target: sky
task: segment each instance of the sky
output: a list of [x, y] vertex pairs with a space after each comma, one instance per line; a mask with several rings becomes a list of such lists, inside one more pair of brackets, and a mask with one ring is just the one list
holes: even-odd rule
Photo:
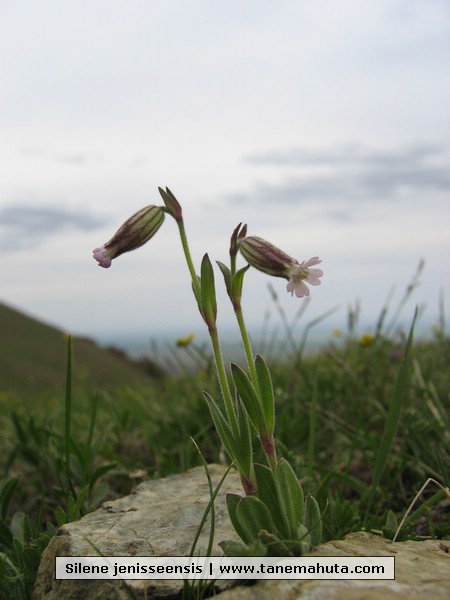
[[[422, 259], [426, 262], [417, 287], [402, 313], [407, 327], [417, 304], [422, 307], [422, 323], [428, 327], [439, 319], [439, 298], [449, 310], [450, 202], [450, 0], [145, 0], [15, 1], [0, 0], [0, 300], [71, 333], [112, 340], [125, 335], [151, 337], [167, 332], [174, 337], [203, 332], [174, 220], [169, 218], [148, 245], [117, 258], [109, 269], [98, 268], [91, 251], [110, 239], [122, 222], [145, 205], [162, 203], [157, 186], [169, 187], [182, 204], [191, 252], [198, 269], [203, 255], [227, 263], [230, 234], [239, 222], [248, 223], [248, 234], [263, 237], [300, 261], [319, 255], [324, 273], [321, 285], [313, 288], [301, 322], [306, 323], [336, 308], [323, 324], [345, 330], [349, 307], [360, 305], [361, 330], [373, 326], [388, 298], [393, 313]], [[270, 282], [290, 323], [306, 301], [286, 294], [286, 281], [250, 269], [246, 276], [242, 305], [250, 328], [279, 327], [280, 316], [267, 287]], [[217, 268], [218, 326], [226, 334], [234, 329], [234, 318]]]

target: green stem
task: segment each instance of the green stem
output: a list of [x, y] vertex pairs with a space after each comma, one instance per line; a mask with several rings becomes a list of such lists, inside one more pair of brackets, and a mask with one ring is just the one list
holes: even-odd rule
[[213, 329], [209, 329], [209, 333], [213, 350], [219, 383], [227, 414], [230, 423], [235, 437], [237, 440], [239, 437], [239, 429], [230, 389], [220, 346], [220, 342], [217, 327]]
[[[259, 399], [261, 394], [251, 345], [246, 326], [245, 325], [242, 308], [240, 304], [233, 303], [234, 309], [238, 324], [246, 357], [251, 379], [256, 393]], [[268, 436], [260, 434], [260, 438], [261, 444], [272, 470], [274, 470], [277, 464], [277, 458], [274, 438], [272, 434]]]
[[232, 279], [236, 272], [236, 256], [235, 254], [231, 254], [230, 257], [230, 267], [231, 279]]
[[180, 221], [177, 221], [178, 226], [183, 249], [186, 260], [191, 277], [193, 286], [195, 291], [196, 297], [200, 299], [201, 293], [200, 286], [199, 282], [192, 259], [189, 248], [183, 220]]
[[243, 314], [242, 307], [234, 305], [234, 309], [238, 324], [242, 340], [244, 350], [249, 370], [253, 384], [258, 395], [259, 395], [259, 386], [254, 360], [253, 354], [250, 341], [245, 324]]
[[[219, 335], [216, 327], [212, 328], [208, 327], [210, 337], [216, 366], [219, 383], [227, 414], [230, 423], [235, 437], [239, 438], [239, 429], [230, 389], [227, 377], [220, 345]], [[201, 298], [201, 290], [200, 285], [191, 256], [189, 248], [185, 229], [184, 222], [181, 220], [177, 222], [184, 253], [192, 281], [194, 292], [197, 298]]]

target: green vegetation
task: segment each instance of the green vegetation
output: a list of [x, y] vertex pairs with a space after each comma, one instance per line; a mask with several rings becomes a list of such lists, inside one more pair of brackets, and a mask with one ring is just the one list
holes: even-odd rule
[[[65, 333], [56, 328], [36, 320], [0, 302], [0, 333], [1, 347], [0, 374], [0, 393], [19, 391], [23, 394], [30, 393], [35, 397], [36, 393], [60, 390], [64, 387], [67, 338]], [[117, 349], [111, 348], [106, 350], [98, 347], [94, 341], [87, 338], [73, 338], [73, 349], [74, 384], [85, 386], [110, 388], [125, 381], [130, 385], [142, 385], [150, 382], [153, 377], [159, 374], [156, 366], [150, 363], [133, 362]]]
[[[8, 313], [16, 340], [0, 361], [0, 379], [9, 385], [0, 387], [2, 450], [0, 470], [0, 598], [29, 599], [41, 553], [58, 526], [98, 508], [103, 500], [125, 495], [145, 477], [156, 478], [201, 464], [192, 436], [208, 462], [219, 462], [221, 450], [202, 391], [217, 394], [217, 383], [207, 356], [190, 341], [176, 351], [179, 363], [193, 354], [200, 369], [194, 373], [186, 369], [181, 376], [150, 378], [131, 365], [119, 375], [116, 363], [103, 364], [105, 372], [98, 381], [87, 376], [78, 339], [73, 344], [74, 359], [68, 361], [68, 344], [60, 333], [33, 321], [35, 329], [27, 333], [25, 321]], [[276, 398], [277, 455], [286, 457], [294, 468], [305, 491], [313, 493], [323, 515], [323, 540], [335, 539], [362, 528], [393, 538], [401, 519], [419, 488], [431, 476], [447, 488], [450, 484], [450, 406], [449, 385], [450, 343], [442, 320], [431, 341], [408, 344], [408, 333], [385, 329], [381, 319], [371, 335], [356, 336], [354, 318], [350, 328], [314, 356], [303, 356], [303, 338], [289, 325], [289, 353], [281, 361], [268, 357]], [[396, 539], [418, 539], [428, 536], [450, 539], [449, 505], [444, 492], [428, 488]], [[50, 365], [55, 375], [46, 391], [44, 381], [32, 392], [28, 372], [38, 372], [41, 365]], [[13, 388], [8, 375], [14, 360], [24, 386]], [[60, 363], [50, 363], [48, 347], [57, 346]], [[18, 343], [26, 333], [27, 351]], [[116, 385], [102, 386], [101, 379]]]

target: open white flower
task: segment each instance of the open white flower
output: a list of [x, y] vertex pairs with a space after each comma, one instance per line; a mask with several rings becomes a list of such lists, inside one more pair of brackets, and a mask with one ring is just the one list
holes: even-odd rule
[[299, 298], [310, 295], [310, 291], [306, 284], [315, 285], [321, 285], [320, 277], [324, 276], [321, 269], [310, 268], [322, 262], [318, 257], [313, 257], [306, 261], [300, 263], [275, 246], [263, 239], [255, 236], [248, 236], [238, 240], [238, 247], [242, 255], [250, 265], [261, 271], [273, 276], [282, 277], [288, 280], [287, 291]]
[[323, 272], [321, 269], [309, 268], [322, 262], [318, 257], [313, 257], [308, 260], [301, 263], [297, 266], [294, 266], [289, 273], [289, 281], [287, 285], [287, 291], [299, 298], [306, 296], [309, 296], [310, 292], [306, 282], [314, 286], [322, 284], [319, 278], [323, 276]]

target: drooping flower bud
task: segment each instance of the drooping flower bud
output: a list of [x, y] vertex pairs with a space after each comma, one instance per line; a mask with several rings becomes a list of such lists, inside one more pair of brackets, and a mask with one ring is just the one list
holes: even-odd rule
[[138, 248], [150, 240], [156, 233], [163, 223], [165, 216], [164, 210], [160, 207], [154, 205], [150, 205], [140, 210], [131, 216], [119, 229], [111, 239], [101, 247], [94, 249], [93, 255], [101, 267], [109, 268], [113, 259], [124, 253]]
[[238, 246], [242, 255], [250, 265], [259, 270], [270, 275], [278, 277], [283, 277], [289, 279], [288, 274], [291, 269], [300, 263], [264, 239], [254, 236], [249, 236], [238, 241]]
[[238, 246], [241, 253], [250, 265], [263, 272], [276, 277], [282, 277], [289, 280], [286, 288], [288, 292], [297, 297], [309, 296], [309, 289], [306, 284], [315, 285], [321, 285], [320, 279], [323, 275], [323, 271], [320, 269], [309, 268], [322, 262], [318, 257], [314, 257], [306, 261], [300, 263], [270, 243], [261, 238], [253, 236], [249, 236], [238, 241]]

